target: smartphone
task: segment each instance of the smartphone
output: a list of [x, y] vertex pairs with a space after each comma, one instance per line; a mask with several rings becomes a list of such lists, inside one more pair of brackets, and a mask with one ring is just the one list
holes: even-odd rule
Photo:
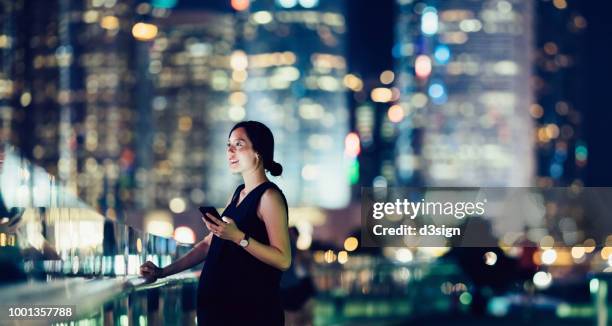
[[215, 208], [211, 206], [206, 206], [202, 207], [199, 207], [200, 212], [204, 215], [203, 216], [208, 222], [212, 223], [217, 224], [206, 215], [206, 213], [208, 213], [216, 217], [216, 218], [220, 220], [222, 219], [216, 208]]

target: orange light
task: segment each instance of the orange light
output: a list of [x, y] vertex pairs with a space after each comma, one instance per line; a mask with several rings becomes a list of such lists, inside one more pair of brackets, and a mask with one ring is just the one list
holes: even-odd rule
[[344, 246], [345, 250], [351, 252], [357, 249], [358, 245], [358, 239], [354, 237], [348, 237], [344, 242]]
[[179, 226], [181, 227], [177, 227], [174, 231], [174, 239], [178, 242], [180, 243], [191, 244], [195, 243], [195, 235], [194, 231], [190, 228], [186, 226]]
[[556, 8], [561, 10], [567, 8], [567, 2], [564, 0], [553, 0], [553, 4]]
[[612, 247], [609, 247], [607, 246], [603, 248], [600, 253], [602, 259], [607, 260], [612, 253]]
[[353, 132], [351, 132], [346, 136], [345, 141], [345, 154], [350, 157], [356, 157], [360, 152], [360, 142], [359, 138], [357, 134]]
[[356, 92], [361, 91], [363, 87], [363, 83], [361, 79], [358, 77], [352, 74], [348, 74], [344, 77], [343, 81], [345, 86], [352, 90]]
[[381, 83], [385, 84], [386, 85], [391, 84], [394, 80], [395, 76], [393, 72], [389, 70], [386, 70], [381, 73], [379, 78], [380, 78]]
[[393, 97], [393, 93], [389, 88], [379, 87], [380, 88], [375, 88], [372, 90], [370, 95], [373, 101], [376, 102], [383, 103], [391, 101], [392, 97]]
[[250, 1], [248, 0], [231, 0], [231, 5], [234, 10], [238, 11], [242, 11], [246, 10], [249, 6], [250, 5]]
[[542, 117], [544, 112], [543, 113], [543, 109], [540, 105], [536, 104], [532, 104], [530, 107], [530, 113], [534, 118], [538, 119]]
[[101, 27], [108, 30], [115, 30], [120, 27], [119, 26], [119, 20], [117, 17], [113, 16], [107, 16], [103, 17], [100, 23]]
[[557, 138], [559, 135], [559, 129], [557, 125], [553, 124], [547, 124], [545, 128], [545, 132], [548, 138], [553, 139]]
[[141, 41], [147, 41], [151, 40], [155, 38], [158, 32], [158, 29], [156, 25], [140, 22], [134, 25], [132, 29], [132, 33], [135, 38]]
[[404, 113], [403, 109], [399, 104], [398, 106], [397, 104], [390, 107], [387, 114], [390, 121], [396, 123], [400, 122], [404, 117]]

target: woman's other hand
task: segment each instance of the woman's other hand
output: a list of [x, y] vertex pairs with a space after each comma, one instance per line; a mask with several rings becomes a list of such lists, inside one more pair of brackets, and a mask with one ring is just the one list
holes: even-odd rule
[[141, 276], [145, 278], [148, 284], [154, 282], [159, 278], [160, 278], [164, 277], [163, 273], [163, 269], [157, 266], [152, 262], [148, 261], [146, 262], [140, 266], [140, 272]]
[[236, 243], [243, 239], [244, 233], [238, 229], [238, 228], [232, 218], [226, 217], [222, 217], [222, 220], [219, 219], [212, 215], [207, 212], [206, 216], [216, 223], [211, 223], [203, 217], [202, 218], [206, 225], [209, 230], [216, 236], [220, 238], [232, 241]]

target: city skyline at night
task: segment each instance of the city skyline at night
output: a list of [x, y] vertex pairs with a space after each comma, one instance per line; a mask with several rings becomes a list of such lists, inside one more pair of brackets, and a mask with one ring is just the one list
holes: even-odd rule
[[[217, 111], [199, 123], [187, 114], [178, 114], [174, 124], [195, 134], [199, 130], [216, 128], [209, 140], [193, 135], [190, 147], [179, 141], [181, 152], [164, 152], [157, 159], [147, 152], [148, 146], [173, 143], [172, 136], [156, 134], [154, 130], [173, 126], [155, 109], [176, 103], [157, 93], [155, 77], [147, 87], [147, 81], [159, 60], [148, 62], [155, 53], [156, 37], [146, 40], [132, 39], [136, 23], [150, 21], [158, 25], [157, 39], [174, 23], [168, 16], [200, 6], [186, 0], [165, 8], [159, 3], [123, 3], [114, 7], [96, 0], [80, 6], [61, 2], [50, 10], [78, 13], [59, 29], [63, 18], [42, 20], [25, 34], [14, 35], [16, 42], [8, 42], [4, 51], [14, 50], [27, 56], [4, 56], [5, 68], [13, 64], [29, 66], [17, 60], [29, 60], [32, 67], [15, 74], [15, 89], [27, 90], [2, 100], [9, 104], [3, 117], [6, 137], [23, 144], [24, 154], [73, 187], [89, 203], [110, 210], [151, 206], [151, 188], [146, 186], [153, 178], [144, 173], [160, 162], [164, 167], [183, 154], [186, 147], [220, 150], [225, 142], [224, 130], [240, 119], [270, 119], [271, 128], [283, 135], [305, 132], [297, 143], [282, 135], [277, 142], [277, 155], [288, 171], [299, 171], [278, 180], [291, 190], [291, 204], [339, 208], [346, 205], [349, 181], [357, 186], [407, 184], [445, 184], [461, 171], [465, 181], [479, 183], [461, 165], [485, 164], [477, 170], [488, 183], [504, 184], [495, 180], [524, 180], [513, 184], [562, 185], [588, 182], [590, 154], [601, 155], [600, 147], [590, 148], [593, 130], [583, 125], [592, 120], [586, 107], [591, 100], [582, 95], [585, 88], [575, 86], [585, 71], [573, 64], [590, 53], [580, 48], [589, 40], [585, 31], [590, 24], [581, 11], [589, 12], [571, 1], [563, 6], [558, 2], [541, 1], [522, 16], [513, 12], [521, 2], [496, 1], [469, 9], [473, 18], [458, 20], [452, 18], [457, 4], [447, 2], [438, 9], [436, 2], [399, 2], [390, 6], [396, 13], [387, 23], [395, 24], [396, 45], [372, 49], [372, 53], [386, 53], [398, 63], [383, 71], [385, 58], [368, 69], [357, 61], [355, 27], [356, 9], [321, 2], [307, 3], [253, 1], [246, 11], [230, 14], [228, 2], [199, 10], [220, 17], [219, 26], [235, 24], [238, 28], [225, 46], [225, 66], [212, 74], [209, 87], [218, 87], [224, 80], [230, 84], [221, 98], [183, 96], [183, 102], [193, 100]], [[510, 169], [511, 155], [494, 164], [475, 156], [460, 164], [439, 150], [441, 145], [453, 147], [476, 134], [458, 131], [461, 120], [453, 112], [467, 113], [473, 91], [457, 102], [450, 95], [462, 92], [452, 84], [475, 85], [479, 82], [502, 85], [502, 79], [490, 83], [481, 78], [458, 80], [469, 73], [456, 73], [462, 64], [466, 70], [475, 57], [462, 51], [459, 43], [443, 43], [464, 34], [470, 35], [466, 47], [486, 33], [481, 17], [491, 17], [495, 11], [535, 23], [522, 27], [534, 33], [522, 35], [521, 41], [534, 44], [532, 60], [526, 61], [527, 51], [517, 60], [498, 60], [485, 67], [500, 76], [530, 65], [534, 69], [530, 82], [505, 81], [519, 88], [534, 84], [534, 92], [517, 91], [512, 96], [528, 106], [526, 118], [487, 113], [499, 126], [480, 130], [493, 136], [493, 147], [498, 146], [503, 136], [514, 141], [505, 148], [523, 162], [534, 160], [534, 166], [523, 165], [520, 170]], [[192, 204], [207, 199], [218, 203], [233, 186], [222, 181], [226, 164], [223, 155], [199, 152], [190, 171], [212, 175], [179, 191], [169, 190], [154, 206], [163, 207], [176, 198]], [[411, 46], [427, 52], [431, 69], [427, 78], [416, 77], [412, 86], [408, 86], [406, 71], [414, 72], [418, 54], [403, 56], [402, 52]], [[361, 152], [355, 161], [346, 155], [347, 133], [356, 130]], [[439, 33], [425, 34], [422, 16], [424, 8], [433, 8]], [[342, 187], [337, 198], [317, 197], [318, 189], [330, 188], [324, 182]], [[392, 100], [385, 103], [370, 99], [375, 88], [390, 89]], [[424, 116], [418, 106], [425, 100], [427, 107], [455, 108]], [[312, 42], [297, 42], [282, 35], [288, 31], [312, 38]], [[29, 8], [41, 11], [40, 3], [11, 7], [15, 16]], [[21, 38], [42, 33], [27, 52]], [[430, 92], [441, 89], [446, 103], [433, 103]], [[503, 161], [514, 176], [491, 173]], [[546, 21], [564, 26], [569, 33], [553, 33]], [[267, 54], [276, 55], [280, 66], [266, 66]], [[276, 105], [293, 109], [266, 114], [266, 108]], [[49, 126], [35, 129], [35, 137], [29, 137], [23, 126]], [[427, 121], [429, 133], [408, 124]], [[17, 20], [7, 20], [7, 31], [16, 31]], [[111, 45], [115, 52], [99, 53], [98, 47]], [[491, 158], [505, 151], [488, 146]], [[16, 105], [32, 106], [32, 110], [16, 110]], [[427, 155], [413, 155], [404, 151], [425, 151]], [[410, 36], [403, 32], [413, 19]], [[235, 66], [246, 57], [247, 68]], [[88, 45], [78, 43], [84, 40], [97, 40]], [[375, 45], [384, 45], [387, 34]], [[355, 83], [361, 84], [361, 91], [354, 91]], [[111, 67], [106, 65], [111, 61], [122, 63]], [[533, 132], [526, 126], [534, 121]], [[420, 171], [418, 166], [427, 166], [427, 171]], [[525, 182], [531, 174], [535, 181]], [[374, 12], [386, 12], [383, 6]], [[200, 156], [211, 160], [206, 164]], [[475, 126], [463, 126], [473, 131]]]
[[[232, 70], [230, 64], [236, 38], [233, 17], [229, 14], [201, 11], [173, 12], [167, 17], [157, 19], [159, 31], [152, 44], [145, 46], [149, 60], [145, 74], [152, 77], [147, 106], [152, 117], [150, 144], [145, 145], [145, 151], [154, 148], [151, 157], [153, 169], [141, 167], [139, 176], [143, 177], [142, 189], [152, 197], [147, 201], [162, 209], [168, 207], [175, 213], [182, 213], [186, 208], [211, 203], [222, 205], [233, 185], [227, 182], [228, 175], [225, 154], [225, 135], [234, 122], [230, 107], [240, 85], [230, 78]], [[226, 179], [224, 184], [216, 178]]]
[[[346, 99], [346, 93], [342, 81], [347, 72], [345, 45], [346, 41], [345, 6], [344, 1], [305, 1], [301, 2], [263, 0], [252, 3], [248, 13], [238, 13], [239, 17], [244, 16], [242, 45], [249, 62], [244, 90], [248, 99], [245, 106], [247, 119], [259, 120], [267, 124], [276, 134], [275, 151], [286, 172], [278, 181], [279, 185], [286, 187], [289, 202], [297, 205], [318, 206], [329, 208], [340, 208], [348, 205], [350, 193], [346, 168], [349, 160], [344, 158], [344, 140], [349, 128], [349, 112]], [[324, 194], [323, 188], [330, 192]]]
[[[5, 84], [14, 87], [8, 97], [10, 104], [6, 109], [4, 117], [12, 120], [13, 129], [5, 130], [20, 148], [25, 157], [40, 165], [91, 205], [112, 216], [126, 208], [134, 208], [133, 178], [135, 135], [131, 130], [137, 118], [133, 109], [136, 99], [131, 94], [135, 84], [133, 43], [130, 29], [135, 14], [130, 1], [114, 6], [105, 6], [101, 3], [59, 1], [49, 6], [43, 1], [18, 1], [11, 5], [3, 4], [9, 10], [5, 25], [8, 34], [4, 36], [15, 55], [4, 56]], [[24, 17], [34, 15], [36, 23], [30, 25]]]
[[402, 95], [398, 102], [403, 119], [397, 119], [399, 132], [396, 150], [396, 165], [400, 183], [433, 186], [528, 186], [534, 183], [532, 122], [527, 110], [533, 96], [529, 89], [532, 37], [532, 10], [528, 1], [492, 1], [476, 2], [446, 1], [429, 5], [424, 2], [400, 2], [397, 24], [397, 42], [392, 50], [396, 61], [397, 86]]
[[[211, 324], [206, 318], [224, 319], [216, 324], [297, 325], [607, 325], [612, 315], [612, 152], [609, 147], [612, 115], [608, 90], [612, 73], [612, 2], [567, 0], [0, 0], [0, 302], [0, 319], [26, 323], [34, 319], [60, 324], [167, 325]], [[70, 313], [43, 317], [33, 312], [47, 305]]]

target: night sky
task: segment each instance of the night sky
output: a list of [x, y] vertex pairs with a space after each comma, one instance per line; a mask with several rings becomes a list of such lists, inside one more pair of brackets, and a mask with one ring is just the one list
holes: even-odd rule
[[589, 154], [587, 170], [587, 186], [603, 186], [612, 187], [612, 110], [611, 99], [612, 91], [610, 87], [612, 83], [612, 21], [609, 16], [612, 11], [612, 3], [608, 1], [595, 1], [581, 1], [583, 6], [583, 12], [588, 24], [586, 38], [586, 53], [587, 59], [584, 63], [586, 70], [586, 86], [587, 108], [585, 114], [584, 126], [587, 136], [587, 145], [589, 149]]
[[[585, 75], [579, 77], [587, 83], [583, 87], [586, 106], [583, 116], [583, 126], [589, 152], [586, 179], [586, 186], [603, 186], [612, 187], [612, 107], [611, 103], [612, 88], [612, 20], [609, 16], [612, 11], [612, 2], [603, 0], [591, 0], [587, 1], [570, 1], [570, 6], [578, 5], [588, 24], [585, 36], [586, 56], [580, 64]], [[384, 70], [393, 68], [391, 53], [394, 35], [394, 18], [395, 4], [394, 0], [348, 0], [349, 5], [347, 9], [348, 38], [347, 51], [350, 72], [359, 74], [366, 80], [376, 78]], [[232, 12], [229, 0], [213, 0], [209, 1], [193, 0], [180, 0], [177, 9], [210, 9], [226, 12]]]

